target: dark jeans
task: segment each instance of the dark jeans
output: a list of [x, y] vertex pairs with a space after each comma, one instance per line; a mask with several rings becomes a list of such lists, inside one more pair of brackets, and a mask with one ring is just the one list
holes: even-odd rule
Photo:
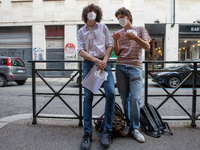
[[128, 125], [130, 125], [130, 130], [137, 129], [138, 129], [139, 125], [140, 117], [140, 108], [141, 100], [142, 82], [142, 68], [138, 68], [130, 66], [124, 65], [117, 65], [116, 67], [116, 71], [117, 85], [118, 89], [122, 102], [125, 115], [127, 119]]
[[[108, 63], [106, 69], [104, 69], [108, 74], [107, 81], [104, 81], [104, 86], [106, 101], [105, 106], [104, 125], [104, 131], [112, 131], [113, 119], [114, 110], [115, 100], [115, 88], [113, 76], [111, 68], [109, 64]], [[92, 110], [93, 94], [91, 91], [84, 87], [84, 94], [83, 111], [84, 127], [84, 131], [85, 133], [87, 132], [92, 133]], [[83, 64], [83, 80], [95, 64], [94, 62], [89, 61], [85, 60]]]

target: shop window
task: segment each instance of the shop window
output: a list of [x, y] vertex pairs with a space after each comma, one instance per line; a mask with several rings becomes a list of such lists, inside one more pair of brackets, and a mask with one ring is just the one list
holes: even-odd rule
[[[163, 54], [164, 40], [163, 38], [155, 37], [156, 38], [150, 37], [153, 39], [149, 41], [150, 45], [150, 49], [149, 51], [145, 51], [145, 60], [148, 61], [160, 61], [164, 60]], [[153, 64], [149, 64], [148, 68], [151, 69], [159, 69], [163, 68], [163, 67], [162, 63], [157, 63], [155, 64], [151, 63]]]
[[187, 37], [189, 38], [185, 37], [181, 37], [180, 39], [179, 37], [179, 53], [178, 51], [179, 56], [179, 60], [182, 61], [189, 60], [193, 60], [200, 59], [200, 38], [195, 38]]
[[64, 38], [64, 26], [47, 26], [46, 29], [46, 38]]
[[11, 0], [11, 2], [32, 2], [34, 0]]
[[2, 65], [6, 65], [7, 63], [7, 59], [2, 59], [1, 64]]

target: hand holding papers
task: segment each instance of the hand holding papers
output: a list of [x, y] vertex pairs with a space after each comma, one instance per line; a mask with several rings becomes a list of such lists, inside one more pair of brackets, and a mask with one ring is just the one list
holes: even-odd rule
[[136, 35], [137, 37], [137, 32], [136, 31], [132, 29], [129, 29], [125, 32], [130, 33], [132, 33]]
[[98, 66], [94, 65], [90, 72], [87, 75], [82, 82], [82, 85], [88, 89], [95, 94], [97, 93], [95, 92], [97, 92], [104, 81], [105, 80], [107, 80], [108, 73], [104, 71], [101, 72], [101, 70], [97, 71], [97, 67]]
[[101, 79], [105, 81], [107, 81], [107, 79], [108, 73], [104, 71], [101, 72], [101, 70], [99, 70], [95, 72], [95, 75]]

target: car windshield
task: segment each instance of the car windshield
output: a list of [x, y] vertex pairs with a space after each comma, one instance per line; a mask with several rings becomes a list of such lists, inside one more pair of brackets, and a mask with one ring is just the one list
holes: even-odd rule
[[25, 66], [23, 61], [20, 59], [18, 59], [12, 58], [12, 66], [17, 66], [24, 67]]

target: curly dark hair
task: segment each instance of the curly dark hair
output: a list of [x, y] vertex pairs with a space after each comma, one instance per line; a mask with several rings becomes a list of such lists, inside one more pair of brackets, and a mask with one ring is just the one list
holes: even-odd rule
[[120, 8], [115, 12], [116, 19], [119, 14], [120, 14], [124, 15], [128, 17], [128, 15], [130, 15], [130, 19], [129, 19], [132, 25], [132, 16], [130, 11], [124, 7]]
[[85, 7], [84, 8], [82, 12], [82, 21], [83, 19], [84, 23], [87, 23], [87, 13], [92, 11], [93, 9], [96, 14], [96, 20], [95, 18], [96, 22], [100, 22], [102, 20], [102, 16], [103, 16], [102, 10], [99, 6], [95, 5], [93, 3]]

